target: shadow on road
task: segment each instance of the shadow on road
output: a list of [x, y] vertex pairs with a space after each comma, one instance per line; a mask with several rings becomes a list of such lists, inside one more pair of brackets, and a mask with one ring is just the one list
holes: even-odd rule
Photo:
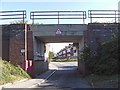
[[77, 66], [62, 66], [57, 70], [56, 71], [48, 80], [47, 80], [43, 83], [42, 83], [37, 87], [41, 88], [45, 88], [43, 89], [50, 88], [48, 89], [52, 88], [54, 90], [54, 88], [56, 88], [62, 90], [66, 89], [69, 90], [70, 87], [70, 90], [74, 90], [75, 88], [75, 90], [79, 88], [90, 88], [91, 87], [81, 76], [77, 69]]

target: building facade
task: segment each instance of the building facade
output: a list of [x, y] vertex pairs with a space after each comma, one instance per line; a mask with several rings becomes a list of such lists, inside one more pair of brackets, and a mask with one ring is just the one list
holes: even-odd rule
[[64, 48], [57, 53], [56, 57], [59, 58], [77, 58], [78, 53], [76, 52], [78, 51], [76, 47], [77, 46], [72, 45], [74, 44], [70, 44]]

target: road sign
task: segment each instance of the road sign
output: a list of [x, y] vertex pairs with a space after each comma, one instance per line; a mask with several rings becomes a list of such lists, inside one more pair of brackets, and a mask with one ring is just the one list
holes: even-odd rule
[[61, 35], [62, 33], [60, 29], [58, 28], [56, 32], [57, 35]]

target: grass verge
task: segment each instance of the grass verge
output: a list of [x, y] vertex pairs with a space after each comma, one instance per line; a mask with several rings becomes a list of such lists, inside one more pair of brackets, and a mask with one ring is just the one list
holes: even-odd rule
[[2, 85], [8, 83], [12, 83], [19, 80], [26, 78], [30, 79], [30, 76], [19, 66], [15, 66], [4, 60], [0, 60], [0, 85]]
[[77, 59], [53, 59], [50, 61], [55, 62], [77, 62]]

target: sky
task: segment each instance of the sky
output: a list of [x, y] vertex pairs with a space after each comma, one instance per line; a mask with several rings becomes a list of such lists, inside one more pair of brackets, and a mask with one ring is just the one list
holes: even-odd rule
[[[32, 23], [32, 21], [28, 18], [30, 18], [29, 15], [30, 11], [60, 11], [64, 10], [71, 11], [80, 11], [97, 10], [117, 10], [118, 8], [118, 3], [120, 0], [0, 0], [0, 11], [9, 10], [26, 10], [27, 12], [27, 19], [28, 23]], [[55, 53], [59, 51], [59, 50], [63, 48], [67, 45], [68, 45], [68, 43], [65, 43], [61, 44], [50, 44], [51, 47], [50, 50], [55, 52]], [[44, 21], [36, 21], [39, 23], [47, 23]], [[88, 19], [84, 22], [88, 23], [89, 21], [89, 19]], [[3, 23], [7, 23], [5, 22], [7, 21], [3, 21], [2, 22]], [[7, 22], [11, 22], [13, 21], [8, 21]]]
[[[85, 11], [98, 9], [98, 10], [102, 9], [100, 10], [109, 9], [107, 10], [111, 9], [113, 10], [118, 8], [118, 1], [120, 0], [0, 0], [0, 10], [26, 10], [27, 12], [27, 20], [30, 24], [32, 22], [29, 18], [30, 11], [51, 11], [56, 10], [60, 11], [64, 10], [73, 11], [71, 10], [80, 11]], [[41, 21], [37, 21], [40, 23], [45, 23], [45, 20]], [[89, 18], [88, 20], [87, 18], [86, 23], [89, 22]]]

